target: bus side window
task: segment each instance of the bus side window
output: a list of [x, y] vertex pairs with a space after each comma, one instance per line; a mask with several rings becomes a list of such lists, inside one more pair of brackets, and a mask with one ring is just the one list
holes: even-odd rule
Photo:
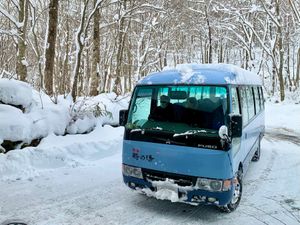
[[252, 89], [251, 87], [246, 87], [247, 95], [248, 108], [249, 120], [253, 118], [255, 114], [255, 110], [254, 101]]
[[261, 110], [261, 104], [260, 100], [258, 87], [254, 87], [253, 89], [254, 89], [255, 100], [256, 110], [256, 114], [258, 114]]
[[254, 110], [254, 115], [256, 115], [258, 111], [255, 99], [255, 94], [254, 87], [250, 87], [253, 98]]
[[241, 102], [241, 108], [242, 114], [243, 126], [247, 125], [249, 120], [248, 107], [247, 97], [246, 88], [244, 87], [239, 87], [240, 98]]
[[231, 88], [232, 102], [232, 113], [237, 114], [241, 114], [240, 111], [239, 100], [238, 95], [237, 88], [233, 87], [235, 88]]
[[261, 104], [262, 108], [264, 108], [264, 100], [262, 87], [257, 87], [259, 88], [259, 92]]

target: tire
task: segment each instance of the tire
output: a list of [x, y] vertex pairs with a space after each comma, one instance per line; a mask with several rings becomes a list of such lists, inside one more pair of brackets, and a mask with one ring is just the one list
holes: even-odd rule
[[219, 209], [223, 212], [230, 213], [234, 211], [238, 206], [240, 202], [242, 195], [243, 186], [242, 183], [242, 173], [241, 168], [238, 172], [236, 177], [235, 178], [236, 182], [237, 181], [234, 187], [234, 193], [231, 202], [226, 205], [222, 206], [219, 206]]
[[251, 160], [251, 161], [255, 162], [259, 161], [261, 153], [261, 138], [259, 138], [259, 141], [257, 149]]

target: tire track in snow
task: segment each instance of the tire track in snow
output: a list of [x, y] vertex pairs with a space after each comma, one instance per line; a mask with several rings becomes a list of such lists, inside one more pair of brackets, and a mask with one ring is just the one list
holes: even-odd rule
[[[271, 183], [275, 181], [274, 176], [270, 177], [276, 171], [274, 165], [277, 165], [276, 160], [279, 156], [278, 152], [280, 148], [276, 148], [278, 141], [285, 142], [289, 142], [298, 146], [300, 145], [300, 139], [297, 133], [293, 133], [289, 130], [280, 128], [276, 129], [266, 131], [265, 139], [266, 143], [262, 146], [262, 156], [260, 161], [256, 163], [258, 167], [253, 174], [256, 178], [249, 180], [245, 182], [246, 191], [245, 196], [242, 200], [247, 208], [249, 208], [250, 213], [247, 212], [250, 216], [265, 224], [269, 224], [270, 219], [278, 222], [285, 225], [290, 224], [280, 217], [280, 213], [282, 213], [292, 221], [292, 224], [300, 224], [299, 219], [292, 211], [282, 206], [282, 204], [277, 203], [282, 209], [279, 214], [268, 207], [268, 203], [260, 203], [259, 207], [256, 202], [252, 202], [253, 196], [262, 192], [261, 189], [262, 185], [268, 185], [272, 187]], [[270, 146], [267, 150], [264, 146]], [[264, 215], [260, 217], [258, 215], [262, 213]], [[259, 173], [255, 176], [255, 172]], [[265, 200], [261, 201], [265, 202]]]
[[[265, 196], [255, 197], [272, 181], [272, 177], [276, 172], [276, 165], [281, 162], [278, 159], [280, 155], [279, 150], [276, 146], [266, 149], [265, 145], [272, 146], [271, 142], [276, 143], [277, 137], [266, 132], [266, 140], [263, 140], [262, 151], [262, 157], [260, 161], [256, 163], [251, 163], [249, 170], [251, 176], [246, 175], [245, 180], [245, 190], [243, 198], [239, 207], [236, 212], [229, 214], [220, 213], [215, 207], [209, 206], [200, 206], [196, 207], [179, 203], [172, 203], [168, 201], [161, 201], [131, 192], [123, 183], [118, 170], [112, 173], [113, 177], [94, 184], [87, 184], [75, 190], [71, 188], [56, 195], [47, 196], [42, 199], [35, 199], [26, 205], [21, 205], [15, 208], [14, 212], [9, 211], [9, 209], [5, 212], [12, 216], [25, 215], [33, 224], [37, 225], [70, 224], [74, 225], [89, 224], [101, 225], [106, 224], [128, 224], [132, 225], [149, 224], [153, 225], [194, 224], [200, 225], [205, 224], [242, 224], [242, 221], [247, 221], [247, 224], [281, 224], [294, 225], [298, 224], [297, 217], [293, 219], [287, 210], [291, 210], [285, 205], [286, 211], [282, 206], [274, 204], [270, 209], [268, 204], [273, 200], [268, 199], [264, 200], [263, 197], [270, 197], [271, 193]], [[111, 164], [106, 163], [102, 168], [96, 166], [94, 170], [103, 169], [103, 173], [107, 173], [108, 166], [115, 167], [119, 166], [120, 162], [116, 160]], [[47, 184], [42, 184], [41, 189], [51, 187], [51, 191], [56, 192], [57, 188], [53, 188]], [[105, 159], [98, 162], [104, 164]], [[76, 167], [72, 173], [77, 173]], [[101, 179], [99, 176], [94, 179]]]
[[298, 133], [293, 130], [285, 128], [275, 128], [271, 129], [267, 129], [265, 134], [266, 134], [265, 138], [270, 141], [274, 142], [275, 141], [285, 141], [290, 142], [296, 145], [300, 145], [300, 133]]

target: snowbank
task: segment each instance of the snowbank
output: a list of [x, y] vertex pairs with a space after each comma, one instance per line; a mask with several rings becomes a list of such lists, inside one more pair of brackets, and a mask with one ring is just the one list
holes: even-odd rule
[[[15, 146], [17, 150], [9, 151], [5, 154], [0, 154], [0, 179], [16, 179], [38, 175], [41, 170], [52, 169], [59, 167], [73, 167], [81, 165], [87, 165], [96, 160], [115, 153], [116, 151], [120, 150], [123, 132], [123, 128], [113, 128], [109, 126], [102, 126], [105, 124], [118, 124], [119, 110], [128, 108], [130, 96], [117, 97], [115, 93], [107, 94], [102, 94], [96, 97], [84, 98], [79, 98], [75, 104], [70, 97], [58, 96], [55, 103], [45, 94], [35, 90], [25, 83], [20, 81], [4, 79], [0, 79], [0, 144], [4, 141], [16, 142]], [[34, 139], [42, 139], [37, 147], [29, 147], [18, 150], [24, 143], [30, 144]], [[5, 151], [2, 145], [0, 150]]]
[[[32, 89], [27, 83], [15, 80], [0, 79], [0, 145], [5, 140], [16, 142], [31, 143], [33, 140], [43, 138], [51, 134], [62, 135], [67, 134], [81, 134], [90, 132], [96, 127], [97, 123], [117, 125], [118, 123], [119, 110], [127, 108], [130, 96], [122, 97], [117, 97], [115, 93], [107, 94], [102, 94], [95, 97], [85, 98], [79, 98], [77, 102], [73, 103], [70, 97], [65, 98], [59, 95], [55, 105], [51, 98], [42, 92]], [[12, 106], [22, 106], [22, 110]]]
[[117, 153], [121, 148], [123, 131], [123, 127], [114, 128], [107, 126], [102, 127], [99, 123], [95, 130], [88, 134], [80, 135], [75, 135], [57, 136], [53, 134], [48, 136], [42, 140], [38, 147], [30, 147], [20, 150], [9, 151], [7, 154], [0, 154], [0, 180], [29, 179], [40, 175], [41, 171], [50, 170], [63, 167], [70, 168], [81, 166], [88, 166], [103, 158]]
[[32, 102], [32, 89], [29, 84], [26, 83], [21, 81], [11, 79], [11, 80], [5, 78], [1, 78], [3, 79], [0, 79], [0, 102], [17, 106], [21, 105], [25, 108], [29, 106]]
[[[70, 121], [70, 116], [69, 109], [71, 104], [70, 100], [64, 99], [60, 97], [57, 104], [54, 104], [48, 96], [42, 93], [36, 91], [24, 82], [14, 80], [0, 79], [0, 94], [1, 102], [6, 104], [0, 104], [0, 145], [4, 140], [15, 141], [20, 141], [26, 143], [30, 143], [32, 140], [41, 138], [53, 133], [59, 135], [63, 135]], [[24, 110], [22, 111], [14, 106], [19, 106], [21, 105]]]
[[21, 110], [12, 106], [3, 104], [0, 104], [0, 144], [1, 144], [3, 140], [19, 141], [21, 140], [28, 141], [30, 138], [31, 128], [30, 130], [31, 125], [30, 122], [26, 116]]
[[[100, 117], [99, 119], [102, 124], [118, 125], [119, 119], [119, 111], [122, 109], [127, 109], [129, 104], [130, 99], [130, 95], [122, 96], [118, 96], [114, 93], [104, 93], [94, 97], [79, 98], [77, 103], [73, 110], [78, 116], [82, 120], [84, 120], [89, 123], [95, 123], [95, 117]], [[85, 116], [81, 116], [82, 112]], [[78, 123], [82, 123], [82, 121], [78, 121]]]
[[266, 106], [266, 112], [265, 117], [266, 127], [269, 129], [277, 129], [281, 128], [282, 130], [281, 132], [285, 131], [286, 132], [292, 131], [300, 134], [300, 104], [293, 104], [279, 103], [275, 104], [271, 103], [267, 103]]

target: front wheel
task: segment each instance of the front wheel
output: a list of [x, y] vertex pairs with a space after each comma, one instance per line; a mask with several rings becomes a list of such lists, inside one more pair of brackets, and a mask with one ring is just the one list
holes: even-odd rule
[[228, 213], [233, 212], [238, 206], [240, 202], [242, 195], [242, 173], [240, 170], [234, 179], [234, 191], [233, 196], [231, 200], [227, 205], [221, 206], [219, 207], [221, 211]]

